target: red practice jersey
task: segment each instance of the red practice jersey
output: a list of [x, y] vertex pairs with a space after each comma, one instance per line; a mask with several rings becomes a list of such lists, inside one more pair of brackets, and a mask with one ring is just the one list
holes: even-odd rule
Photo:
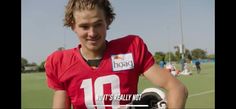
[[[96, 108], [100, 108], [104, 109], [103, 105], [120, 105], [129, 103], [132, 99], [125, 95], [137, 94], [137, 90], [138, 82], [140, 74], [141, 74], [147, 70], [154, 64], [154, 60], [151, 53], [148, 50], [145, 44], [142, 39], [138, 36], [133, 35], [129, 35], [118, 39], [107, 42], [106, 50], [99, 65], [96, 69], [91, 68], [86, 62], [83, 58], [79, 52], [81, 46], [71, 49], [61, 51], [57, 51], [48, 56], [45, 66], [48, 86], [55, 90], [66, 90], [67, 94], [70, 98], [74, 109], [80, 109], [93, 108], [97, 105], [101, 106]], [[127, 99], [118, 99], [123, 97]], [[122, 96], [116, 96], [118, 95], [124, 95]]]

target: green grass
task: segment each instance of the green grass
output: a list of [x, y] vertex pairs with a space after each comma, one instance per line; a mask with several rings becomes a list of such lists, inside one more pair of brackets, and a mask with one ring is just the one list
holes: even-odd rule
[[[189, 96], [187, 100], [186, 107], [187, 108], [215, 108], [215, 90], [214, 92], [215, 86], [215, 68], [214, 64], [202, 64], [202, 70], [200, 74], [196, 74], [195, 70], [192, 71], [194, 75], [188, 76], [182, 76], [176, 77], [185, 84], [188, 89], [189, 93]], [[47, 85], [45, 77], [45, 73], [29, 73], [25, 74], [22, 74], [21, 77], [21, 99], [22, 109], [43, 108], [50, 108], [52, 103], [52, 101], [53, 91], [47, 87]], [[142, 77], [140, 78], [139, 87], [139, 92], [140, 92], [145, 88], [150, 87], [154, 87], [149, 82], [149, 81]], [[179, 65], [177, 65], [177, 68], [179, 68]]]
[[47, 88], [47, 86], [44, 73], [32, 73], [28, 74], [22, 74], [21, 77], [22, 80], [21, 85], [21, 101], [22, 106], [20, 106], [24, 109], [41, 108], [47, 108], [51, 107], [53, 91]]

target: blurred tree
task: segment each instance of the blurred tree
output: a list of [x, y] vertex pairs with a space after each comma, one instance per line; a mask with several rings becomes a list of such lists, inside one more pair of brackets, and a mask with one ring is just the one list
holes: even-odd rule
[[215, 57], [215, 55], [214, 54], [211, 54], [207, 55], [207, 58], [210, 59], [214, 59]]
[[174, 49], [176, 49], [175, 54], [175, 58], [177, 62], [179, 62], [181, 58], [180, 50], [179, 46], [174, 46]]
[[191, 61], [192, 59], [191, 51], [189, 49], [185, 49], [185, 56], [187, 59]]
[[63, 47], [59, 47], [57, 50], [61, 51], [66, 49]]
[[198, 58], [202, 59], [206, 59], [207, 58], [206, 55], [206, 51], [203, 50], [199, 48], [195, 48], [197, 49], [194, 49], [191, 51], [192, 55], [193, 60], [194, 59], [198, 59]]
[[43, 61], [38, 67], [38, 71], [43, 72], [45, 71], [45, 66], [44, 68], [45, 61]]
[[167, 52], [165, 56], [165, 61], [176, 61], [176, 59], [175, 55], [171, 52]]
[[161, 52], [155, 52], [154, 58], [157, 64], [158, 63], [163, 59], [161, 58], [165, 58], [165, 53]]
[[25, 67], [28, 63], [27, 59], [26, 59], [22, 57], [21, 58], [21, 72], [24, 72], [25, 68]]

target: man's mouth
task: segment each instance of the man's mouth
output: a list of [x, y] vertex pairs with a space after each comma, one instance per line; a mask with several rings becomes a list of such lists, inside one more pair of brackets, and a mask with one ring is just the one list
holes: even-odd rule
[[89, 39], [87, 40], [88, 42], [93, 44], [97, 43], [99, 39], [98, 38], [96, 39]]

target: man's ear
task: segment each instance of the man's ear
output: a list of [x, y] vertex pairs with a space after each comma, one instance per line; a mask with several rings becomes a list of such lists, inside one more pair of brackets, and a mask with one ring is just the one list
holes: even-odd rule
[[75, 25], [76, 24], [72, 23], [71, 28], [71, 30], [75, 32]]
[[71, 22], [71, 30], [75, 32], [74, 29], [75, 31], [75, 21], [73, 19]]

